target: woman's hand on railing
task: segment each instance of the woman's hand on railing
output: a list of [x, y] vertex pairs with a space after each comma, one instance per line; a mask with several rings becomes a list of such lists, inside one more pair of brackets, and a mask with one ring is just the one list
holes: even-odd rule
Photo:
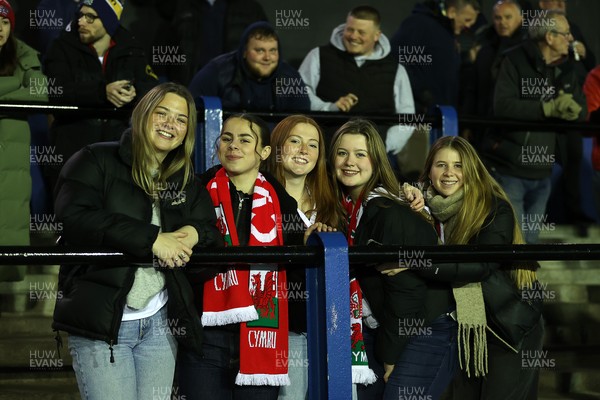
[[321, 232], [333, 232], [337, 231], [337, 229], [320, 222], [317, 222], [312, 225], [305, 231], [304, 238], [304, 244], [306, 245], [307, 242], [309, 237], [314, 231]]
[[152, 247], [152, 252], [159, 260], [159, 264], [168, 266], [169, 268], [182, 267], [188, 262], [192, 253], [192, 249], [184, 244], [182, 240], [188, 236], [188, 233], [175, 231], [177, 232], [159, 233]]

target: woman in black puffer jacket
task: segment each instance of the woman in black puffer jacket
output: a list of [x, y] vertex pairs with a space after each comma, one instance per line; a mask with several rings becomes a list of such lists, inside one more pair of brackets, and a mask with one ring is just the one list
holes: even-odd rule
[[193, 305], [193, 292], [182, 270], [196, 246], [208, 246], [223, 243], [215, 227], [215, 214], [207, 191], [195, 181], [191, 159], [195, 138], [196, 112], [193, 100], [186, 88], [176, 84], [166, 83], [153, 88], [141, 100], [132, 113], [132, 129], [125, 132], [120, 142], [97, 143], [80, 150], [64, 166], [57, 185], [55, 203], [57, 219], [62, 223], [65, 242], [70, 245], [106, 247], [139, 257], [147, 257], [149, 263], [141, 265], [90, 265], [62, 266], [59, 278], [59, 294], [54, 314], [53, 329], [69, 332], [69, 345], [81, 395], [87, 399], [133, 399], [170, 398], [178, 343], [196, 351], [200, 350], [202, 327]]

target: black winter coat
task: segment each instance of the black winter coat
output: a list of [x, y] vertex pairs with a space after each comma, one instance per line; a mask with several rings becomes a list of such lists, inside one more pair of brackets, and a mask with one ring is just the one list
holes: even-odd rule
[[[362, 289], [380, 326], [377, 336], [375, 349], [377, 358], [388, 364], [396, 364], [404, 347], [408, 341], [409, 335], [398, 335], [402, 321], [418, 323], [428, 324], [438, 316], [450, 310], [454, 304], [450, 284], [426, 281], [414, 271], [404, 271], [393, 276], [387, 276], [368, 266], [355, 271]], [[382, 245], [425, 246], [435, 246], [438, 242], [435, 230], [430, 224], [407, 206], [403, 206], [387, 198], [379, 197], [369, 201], [365, 207], [357, 229], [354, 244], [359, 245], [377, 244]], [[411, 254], [404, 254], [409, 266], [412, 261], [427, 261]]]
[[[508, 52], [501, 64], [499, 74], [495, 85], [493, 107], [495, 117], [532, 121], [552, 121], [544, 116], [542, 102], [555, 98], [561, 90], [573, 95], [573, 99], [583, 108], [578, 117], [582, 122], [587, 114], [586, 102], [581, 86], [578, 81], [574, 63], [568, 60], [559, 65], [546, 65], [538, 45], [530, 40]], [[512, 130], [508, 129], [502, 132], [488, 135], [482, 140], [482, 155], [487, 167], [501, 173], [524, 179], [543, 179], [551, 176], [555, 154], [556, 132]], [[542, 153], [531, 154], [534, 150]]]
[[134, 103], [158, 83], [157, 79], [148, 63], [144, 50], [128, 31], [120, 27], [113, 37], [114, 44], [105, 55], [103, 64], [100, 63], [98, 56], [93, 48], [80, 42], [77, 30], [65, 31], [53, 43], [45, 58], [44, 71], [49, 80], [49, 93], [56, 94], [49, 97], [52, 103], [111, 109], [115, 107], [107, 100], [106, 85], [117, 80], [129, 80], [133, 82], [137, 95], [133, 102], [123, 107], [127, 112], [116, 118], [98, 118], [90, 115], [58, 114], [51, 128], [52, 144], [56, 145], [57, 153], [62, 155], [65, 161], [77, 151], [86, 145], [103, 141], [118, 141], [122, 133], [128, 126], [129, 115]]
[[[147, 257], [148, 264], [152, 264], [152, 246], [159, 232], [159, 227], [151, 224], [152, 201], [148, 195], [132, 181], [132, 168], [131, 135], [128, 130], [123, 136], [120, 144], [113, 142], [90, 145], [78, 152], [64, 167], [58, 181], [55, 203], [56, 218], [63, 226], [64, 239], [67, 245], [107, 247], [139, 257]], [[116, 344], [127, 295], [132, 286], [138, 266], [130, 265], [118, 266], [104, 265], [61, 266], [59, 277], [59, 289], [62, 295], [57, 301], [54, 313], [53, 328], [92, 339], [105, 341], [110, 344]], [[211, 246], [223, 243], [215, 226], [216, 218], [207, 190], [195, 180], [184, 186], [184, 196], [161, 196], [160, 211], [162, 232], [171, 232], [185, 225], [191, 225], [197, 230], [199, 237], [198, 246]], [[182, 268], [163, 270], [169, 298], [167, 305], [169, 318], [174, 319], [186, 334], [177, 338], [181, 344], [198, 352], [201, 345], [201, 324], [193, 305], [193, 292]], [[169, 187], [181, 188], [183, 176], [181, 172], [168, 181]], [[172, 157], [172, 152], [163, 162], [169, 162]]]

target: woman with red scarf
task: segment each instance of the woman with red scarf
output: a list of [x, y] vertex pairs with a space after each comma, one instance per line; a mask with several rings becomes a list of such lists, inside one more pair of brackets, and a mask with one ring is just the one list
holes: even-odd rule
[[[289, 385], [287, 362], [288, 346], [288, 328], [292, 329], [295, 318], [288, 319], [287, 270], [271, 264], [234, 265], [203, 284], [195, 285], [197, 297], [203, 303], [198, 307], [204, 328], [203, 358], [192, 352], [179, 354], [179, 379], [181, 390], [188, 400], [199, 399], [277, 399], [280, 386]], [[217, 154], [221, 164], [210, 169], [202, 177], [211, 197], [217, 216], [217, 226], [228, 246], [267, 246], [302, 245], [306, 227], [297, 211], [297, 203], [277, 180], [260, 168], [271, 152], [269, 129], [261, 119], [249, 114], [231, 116], [224, 123], [218, 143]], [[311, 230], [323, 228], [318, 224]]]
[[[457, 324], [449, 314], [455, 309], [449, 285], [423, 281], [414, 271], [406, 271], [406, 267], [415, 268], [415, 263], [423, 264], [421, 268], [430, 268], [426, 260], [411, 252], [400, 253], [398, 263], [358, 267], [353, 272], [360, 286], [356, 293], [362, 293], [368, 302], [374, 319], [365, 318], [364, 335], [369, 364], [387, 382], [383, 399], [394, 399], [411, 394], [438, 398], [451, 380], [458, 364], [456, 342]], [[333, 174], [336, 178], [334, 185], [345, 206], [347, 218], [347, 234], [349, 245], [395, 245], [412, 246], [437, 244], [436, 232], [427, 219], [427, 215], [413, 212], [402, 192], [387, 158], [383, 142], [375, 127], [369, 121], [357, 119], [348, 122], [338, 129], [332, 140], [330, 159]], [[381, 398], [381, 379], [377, 385], [359, 388], [358, 399]], [[375, 357], [370, 356], [373, 346], [375, 350]], [[371, 338], [375, 335], [374, 345]]]

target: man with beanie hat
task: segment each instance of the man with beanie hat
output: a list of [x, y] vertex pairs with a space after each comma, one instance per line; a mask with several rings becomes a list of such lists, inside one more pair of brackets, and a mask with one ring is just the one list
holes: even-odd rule
[[[136, 99], [141, 97], [157, 83], [157, 78], [149, 65], [143, 48], [119, 22], [123, 9], [123, 3], [118, 0], [83, 0], [74, 19], [52, 44], [45, 58], [44, 66], [51, 85], [55, 87], [51, 93], [57, 93], [49, 101], [56, 103], [98, 108], [118, 108], [131, 109]], [[56, 115], [51, 131], [51, 142], [64, 162], [77, 151], [88, 144], [105, 141], [116, 141], [128, 125], [129, 113], [119, 113], [113, 118], [88, 118], [90, 116]], [[63, 164], [48, 166], [47, 174], [52, 188]]]

